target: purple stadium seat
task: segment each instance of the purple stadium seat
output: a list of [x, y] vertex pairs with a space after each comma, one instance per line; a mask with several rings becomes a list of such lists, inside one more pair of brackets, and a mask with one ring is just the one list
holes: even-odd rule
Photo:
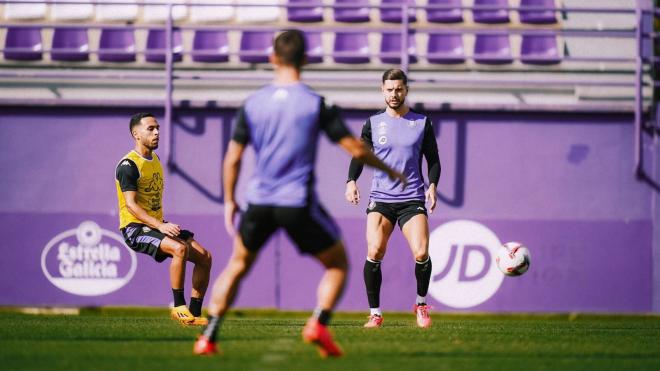
[[[371, 10], [367, 7], [362, 7], [358, 8], [334, 8], [334, 15], [335, 21], [340, 22], [348, 22], [352, 23], [365, 22], [369, 22], [370, 18], [369, 14]], [[335, 0], [335, 4], [344, 5], [362, 5], [369, 6], [369, 0]]]
[[111, 28], [102, 29], [100, 38], [98, 55], [99, 61], [114, 62], [133, 62], [136, 60], [135, 51], [135, 41], [134, 32], [132, 28], [127, 29]]
[[305, 32], [306, 49], [307, 59], [307, 63], [313, 64], [314, 63], [323, 63], [323, 53], [322, 36], [321, 32]]
[[208, 63], [219, 62], [229, 62], [229, 43], [226, 31], [206, 30], [198, 30], [194, 33], [192, 52], [192, 60], [196, 62], [204, 62]]
[[270, 31], [245, 31], [241, 34], [239, 57], [240, 61], [250, 63], [267, 63], [269, 60], [269, 56], [272, 52], [272, 46], [274, 34]]
[[368, 35], [366, 32], [338, 32], [335, 34], [334, 47], [334, 51], [333, 55], [335, 62], [340, 63], [353, 64], [370, 63]]
[[[382, 22], [393, 23], [401, 23], [403, 19], [402, 16], [402, 12], [401, 8], [380, 8], [380, 17]], [[386, 5], [400, 5], [404, 4], [404, 1], [407, 1], [409, 5], [415, 5], [414, 0], [381, 0], [381, 4]], [[408, 15], [408, 22], [416, 22], [416, 9], [413, 8], [409, 8]]]
[[426, 16], [428, 22], [439, 23], [458, 23], [463, 22], [462, 8], [461, 10], [462, 0], [428, 0], [428, 5], [432, 5], [455, 6], [459, 8], [453, 9], [426, 9]]
[[311, 5], [308, 7], [287, 7], [288, 12], [287, 17], [289, 22], [318, 22], [323, 21], [323, 15], [322, 0], [288, 0], [287, 2], [290, 4], [303, 5]]
[[536, 24], [553, 24], [557, 22], [554, 10], [524, 10], [525, 8], [536, 7], [555, 8], [555, 0], [520, 0], [520, 6], [519, 15], [521, 23]]
[[[400, 32], [395, 33], [383, 33], [381, 41], [380, 58], [383, 63], [397, 64], [401, 63], [402, 36]], [[408, 47], [409, 63], [417, 63], [415, 34], [412, 33], [408, 35]]]
[[[147, 38], [145, 53], [145, 58], [147, 62], [166, 63], [166, 51], [167, 47], [166, 42], [166, 30], [162, 29], [150, 29]], [[181, 32], [179, 29], [175, 29], [172, 34], [173, 42], [172, 40], [173, 60], [175, 62], [180, 62], [182, 58], [183, 45]]]
[[88, 40], [87, 29], [81, 28], [75, 28], [59, 27], [54, 30], [51, 52], [50, 53], [52, 61], [85, 61], [89, 60], [89, 44]]
[[429, 35], [427, 49], [427, 59], [429, 63], [440, 64], [451, 64], [464, 63], [465, 59], [465, 53], [462, 34], [458, 33], [431, 33]]
[[521, 46], [521, 62], [527, 64], [555, 64], [560, 63], [561, 59], [558, 48], [556, 36], [553, 34], [541, 34], [527, 35], [523, 34]]
[[4, 51], [4, 58], [8, 60], [27, 61], [42, 60], [42, 52], [41, 29], [38, 27], [9, 27], [6, 32]]
[[[508, 9], [496, 9], [492, 10], [473, 10], [473, 18], [474, 22], [481, 23], [508, 23], [509, 21]], [[509, 7], [508, 0], [474, 0], [474, 6], [500, 6], [504, 8]]]
[[503, 33], [501, 34], [476, 34], [474, 50], [474, 58], [475, 62], [485, 64], [504, 64], [511, 63], [512, 61], [510, 42], [508, 33]]

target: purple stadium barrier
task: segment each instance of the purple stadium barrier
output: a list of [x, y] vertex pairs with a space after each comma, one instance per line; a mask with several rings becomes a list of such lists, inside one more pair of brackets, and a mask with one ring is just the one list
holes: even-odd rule
[[[165, 63], [166, 59], [166, 51], [167, 47], [166, 42], [166, 30], [160, 29], [151, 29], [148, 34], [146, 44], [145, 57], [146, 61], [157, 63]], [[182, 55], [183, 45], [181, 31], [177, 29], [172, 31], [172, 39], [173, 61], [178, 62], [182, 61]]]
[[42, 59], [42, 50], [41, 27], [9, 27], [6, 32], [4, 51], [4, 58], [8, 60], [25, 61], [34, 61]]
[[133, 62], [136, 60], [135, 49], [135, 40], [133, 28], [121, 29], [116, 29], [102, 29], [100, 39], [98, 57], [100, 61], [113, 62]]
[[270, 54], [272, 50], [272, 45], [274, 33], [270, 31], [244, 31], [241, 36], [239, 58], [242, 62], [253, 63], [268, 63]]
[[53, 61], [85, 61], [89, 60], [89, 44], [88, 40], [87, 29], [80, 28], [57, 27], [54, 31], [51, 51], [50, 54]]
[[555, 8], [555, 0], [520, 0], [520, 6], [519, 15], [521, 23], [536, 24], [553, 24], [557, 22], [554, 10], [524, 10], [525, 8], [536, 7]]
[[340, 22], [358, 23], [363, 22], [369, 22], [370, 18], [369, 14], [371, 10], [366, 6], [370, 5], [368, 0], [335, 0], [335, 4], [346, 5], [365, 5], [365, 7], [355, 8], [339, 8], [337, 6], [334, 10], [334, 15], [335, 21]]
[[[380, 51], [381, 53], [380, 58], [383, 63], [398, 64], [402, 62], [401, 58], [402, 38], [401, 33], [383, 33], [380, 46]], [[417, 56], [415, 34], [408, 34], [408, 45], [409, 63], [417, 63]]]
[[427, 59], [429, 63], [440, 64], [455, 64], [465, 62], [465, 53], [462, 34], [450, 33], [452, 34], [442, 33], [430, 33], [429, 35], [427, 47]]
[[192, 52], [192, 60], [195, 62], [214, 63], [229, 62], [229, 43], [226, 31], [206, 30], [198, 30], [194, 33]]
[[361, 32], [337, 32], [335, 35], [333, 56], [336, 63], [356, 64], [369, 63], [370, 59], [369, 52], [368, 34]]
[[473, 9], [473, 18], [474, 22], [481, 23], [493, 24], [498, 23], [509, 23], [510, 19], [509, 20], [508, 10], [506, 9], [509, 5], [507, 0], [474, 0], [474, 7], [483, 6], [500, 6], [505, 9], [483, 10]]
[[522, 34], [521, 53], [520, 59], [522, 63], [529, 64], [555, 64], [560, 63], [561, 59], [558, 49], [556, 36], [554, 34], [542, 35], [537, 34], [529, 35]]
[[[380, 8], [380, 18], [382, 22], [393, 23], [401, 23], [403, 19], [402, 14], [401, 8]], [[414, 5], [414, 0], [382, 0], [380, 4], [387, 5], [400, 5], [404, 4], [404, 1], [407, 1], [409, 5]], [[408, 22], [416, 22], [416, 9], [411, 7], [408, 11]]]
[[485, 64], [507, 64], [512, 62], [511, 48], [508, 33], [503, 33], [501, 34], [476, 34], [473, 58], [475, 62]]
[[323, 21], [323, 15], [322, 0], [288, 0], [287, 3], [289, 4], [304, 5], [310, 5], [310, 7], [287, 7], [287, 19], [292, 22], [319, 22]]
[[461, 10], [462, 0], [428, 0], [428, 5], [433, 5], [456, 6], [456, 9], [426, 9], [426, 17], [428, 22], [439, 23], [458, 23], [463, 22], [462, 8]]

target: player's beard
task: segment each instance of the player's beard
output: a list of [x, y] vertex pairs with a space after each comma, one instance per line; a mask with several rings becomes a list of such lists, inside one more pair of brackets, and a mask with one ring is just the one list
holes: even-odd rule
[[388, 107], [394, 110], [396, 110], [400, 108], [405, 102], [405, 98], [404, 98], [398, 102], [399, 103], [395, 105], [390, 103], [390, 101], [386, 100], [386, 103]]
[[146, 148], [153, 151], [154, 150], [158, 148], [159, 141], [154, 141], [152, 140], [147, 143], [144, 144]]

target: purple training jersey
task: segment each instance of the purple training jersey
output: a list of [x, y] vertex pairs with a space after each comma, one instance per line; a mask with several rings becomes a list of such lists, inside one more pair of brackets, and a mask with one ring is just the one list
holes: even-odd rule
[[319, 136], [322, 129], [334, 143], [350, 134], [335, 107], [327, 108], [324, 99], [303, 83], [287, 85], [267, 85], [250, 96], [239, 111], [232, 139], [242, 144], [252, 144], [256, 153], [256, 166], [247, 191], [247, 200], [249, 204], [292, 207], [301, 207], [309, 205], [314, 195], [314, 168]]
[[[400, 180], [391, 180], [386, 173], [380, 170], [374, 170], [370, 200], [384, 202], [400, 202], [425, 199], [425, 184], [421, 167], [422, 163], [422, 157], [426, 157], [429, 168], [429, 181], [437, 185], [440, 173], [440, 165], [436, 140], [431, 121], [425, 116], [411, 110], [400, 118], [391, 117], [384, 110], [368, 118], [362, 129], [361, 139], [373, 148], [375, 155], [391, 168], [400, 172], [407, 178], [408, 183], [403, 190]], [[349, 180], [357, 180], [362, 170], [362, 166], [354, 159], [349, 170]]]

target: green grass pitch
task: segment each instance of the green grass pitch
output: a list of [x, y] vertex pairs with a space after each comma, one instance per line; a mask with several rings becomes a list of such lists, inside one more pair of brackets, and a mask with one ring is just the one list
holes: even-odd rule
[[333, 320], [332, 327], [336, 338], [346, 352], [345, 358], [320, 360], [313, 346], [302, 343], [300, 335], [307, 313], [267, 311], [234, 311], [226, 318], [219, 341], [225, 355], [213, 357], [192, 356], [191, 349], [199, 328], [182, 327], [167, 318], [167, 311], [160, 309], [120, 308], [82, 309], [79, 315], [37, 315], [19, 313], [14, 310], [0, 310], [0, 369], [7, 370], [280, 370], [577, 370], [660, 370], [660, 316], [566, 315], [466, 315], [433, 313], [434, 327], [426, 330], [415, 328], [413, 313], [386, 313], [384, 328], [367, 330], [361, 327], [366, 319], [364, 314], [338, 313]]

